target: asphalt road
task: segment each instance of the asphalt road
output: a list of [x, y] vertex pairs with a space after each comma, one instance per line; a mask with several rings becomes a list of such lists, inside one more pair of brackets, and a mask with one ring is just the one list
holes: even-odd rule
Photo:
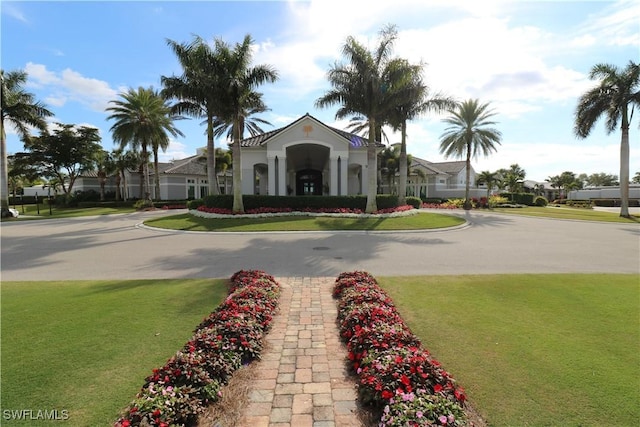
[[344, 271], [364, 270], [378, 276], [391, 275], [594, 272], [615, 273], [640, 273], [640, 225], [557, 220], [480, 212], [458, 213], [467, 217], [467, 226], [448, 230], [413, 232], [308, 232], [286, 233], [198, 233], [163, 231], [141, 227], [142, 220], [168, 213], [159, 211], [107, 216], [2, 223], [0, 231], [1, 257], [1, 281], [97, 279], [174, 278], [226, 278], [240, 269], [261, 269], [275, 276], [335, 276]]

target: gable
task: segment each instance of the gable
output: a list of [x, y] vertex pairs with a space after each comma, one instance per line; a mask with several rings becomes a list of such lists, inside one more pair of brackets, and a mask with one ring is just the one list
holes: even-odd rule
[[[287, 126], [252, 137], [241, 140], [241, 148], [268, 146], [270, 150], [280, 150], [284, 147], [293, 143], [304, 143], [305, 140], [314, 143], [323, 142], [328, 145], [343, 149], [367, 147], [368, 143], [367, 138], [328, 126], [307, 113]], [[384, 146], [378, 142], [377, 146]]]

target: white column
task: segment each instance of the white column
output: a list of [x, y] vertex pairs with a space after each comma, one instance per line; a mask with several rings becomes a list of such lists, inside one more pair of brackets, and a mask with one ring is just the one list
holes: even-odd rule
[[340, 176], [340, 195], [348, 195], [348, 158], [344, 156], [340, 156], [340, 172], [339, 170]]
[[275, 184], [276, 182], [275, 157], [267, 157], [268, 172], [267, 176], [268, 186], [267, 190], [269, 195], [275, 195], [276, 193], [275, 188], [276, 190]]
[[333, 155], [330, 159], [330, 195], [334, 196], [338, 194], [338, 157], [333, 157]]
[[281, 196], [287, 195], [286, 182], [286, 155], [278, 156], [278, 185], [279, 189], [277, 194]]

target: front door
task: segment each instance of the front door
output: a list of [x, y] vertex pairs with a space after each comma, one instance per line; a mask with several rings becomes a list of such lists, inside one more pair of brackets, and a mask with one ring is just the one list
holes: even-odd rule
[[296, 172], [296, 195], [322, 195], [322, 172], [317, 170], [311, 169], [307, 169]]

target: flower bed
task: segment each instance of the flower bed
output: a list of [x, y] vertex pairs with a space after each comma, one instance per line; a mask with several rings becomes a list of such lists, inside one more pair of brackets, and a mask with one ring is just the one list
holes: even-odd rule
[[161, 427], [195, 425], [198, 415], [203, 412], [207, 405], [218, 400], [221, 394], [221, 387], [227, 384], [233, 373], [243, 365], [259, 358], [263, 343], [263, 338], [269, 327], [278, 303], [280, 287], [273, 277], [261, 271], [238, 271], [231, 278], [228, 298], [197, 326], [192, 338], [162, 367], [157, 369], [145, 380], [145, 384], [116, 423], [115, 427], [144, 426], [157, 426]]
[[419, 212], [410, 205], [406, 205], [397, 207], [379, 210], [372, 214], [367, 214], [358, 209], [335, 208], [315, 209], [293, 210], [289, 208], [263, 208], [248, 210], [242, 214], [234, 214], [231, 209], [219, 208], [211, 208], [204, 206], [200, 206], [194, 210], [190, 210], [189, 213], [195, 216], [206, 218], [262, 218], [286, 216], [301, 216], [334, 217], [357, 218], [365, 218], [373, 216], [383, 218], [415, 215]]
[[422, 346], [419, 339], [412, 333], [395, 308], [392, 300], [377, 284], [375, 278], [366, 272], [356, 271], [339, 274], [334, 287], [333, 296], [338, 299], [338, 319], [341, 336], [347, 345], [349, 363], [353, 373], [358, 379], [358, 397], [362, 404], [370, 407], [375, 413], [380, 414], [379, 426], [466, 426], [464, 407], [466, 397], [462, 388], [456, 385], [455, 380]]

